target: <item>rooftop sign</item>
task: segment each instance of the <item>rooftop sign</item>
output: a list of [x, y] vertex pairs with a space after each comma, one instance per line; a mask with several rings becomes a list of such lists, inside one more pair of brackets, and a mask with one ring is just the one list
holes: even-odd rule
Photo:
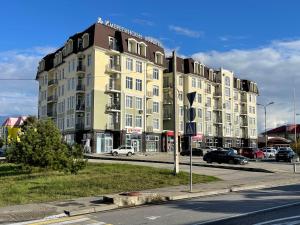
[[136, 32], [130, 30], [121, 26], [110, 22], [109, 20], [103, 21], [101, 17], [99, 17], [97, 23], [103, 24], [112, 28], [128, 34], [135, 37], [146, 40], [147, 41], [154, 44], [159, 46], [162, 47], [160, 43], [153, 38], [149, 37], [144, 37], [140, 34]]

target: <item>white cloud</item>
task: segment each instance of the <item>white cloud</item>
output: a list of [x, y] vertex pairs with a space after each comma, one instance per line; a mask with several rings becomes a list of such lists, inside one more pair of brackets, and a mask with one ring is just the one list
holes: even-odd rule
[[152, 21], [143, 19], [134, 19], [133, 22], [140, 25], [147, 26], [154, 26], [154, 23]]
[[170, 25], [169, 28], [172, 31], [177, 32], [175, 33], [179, 34], [193, 38], [198, 38], [204, 35], [204, 33], [200, 31], [197, 31], [191, 30], [187, 28], [179, 27], [181, 26]]
[[[296, 88], [296, 101], [297, 112], [300, 112], [300, 107], [299, 103], [300, 99], [300, 91], [297, 89], [300, 85], [300, 40], [292, 40], [290, 41], [272, 41], [269, 45], [258, 48], [241, 50], [233, 49], [225, 52], [213, 51], [195, 53], [193, 57], [212, 67], [222, 67], [234, 71], [238, 77], [252, 80], [258, 83], [260, 94], [257, 102], [264, 104], [274, 100], [274, 105], [268, 107], [267, 120], [267, 128], [272, 128], [287, 123], [293, 123], [293, 88]], [[258, 116], [259, 129], [261, 132], [264, 128], [264, 115], [263, 110], [258, 108]]]
[[13, 50], [0, 52], [0, 80], [0, 103], [0, 116], [13, 115], [20, 115], [37, 114], [37, 107], [38, 85], [35, 79], [38, 62], [44, 55], [54, 50], [54, 48], [50, 47], [35, 47], [31, 49]]

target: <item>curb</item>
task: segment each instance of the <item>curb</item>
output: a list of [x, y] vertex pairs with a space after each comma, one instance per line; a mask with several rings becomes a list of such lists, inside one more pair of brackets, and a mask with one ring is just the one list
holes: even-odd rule
[[[104, 206], [92, 207], [80, 210], [68, 211], [65, 210], [66, 215], [70, 216], [74, 216], [105, 211], [116, 209], [119, 209], [132, 207], [150, 204], [160, 203], [179, 200], [201, 197], [203, 197], [216, 195], [227, 194], [233, 192], [237, 192], [242, 191], [259, 189], [277, 187], [288, 185], [299, 184], [299, 182], [291, 181], [293, 180], [289, 180], [284, 182], [280, 182], [276, 184], [272, 183], [260, 184], [244, 185], [238, 186], [234, 186], [227, 188], [219, 189], [211, 191], [197, 192], [191, 193], [187, 193], [179, 195], [161, 196], [160, 201], [156, 198], [153, 199], [153, 201], [149, 201], [149, 199], [147, 199], [146, 203], [138, 204], [134, 204], [132, 205], [128, 204], [123, 206], [119, 206], [116, 204], [112, 204]], [[121, 198], [118, 195], [117, 198]], [[111, 200], [112, 196], [111, 198], [110, 196], [110, 202]]]
[[[261, 168], [245, 167], [232, 166], [226, 165], [216, 165], [200, 163], [193, 163], [193, 166], [207, 167], [214, 168], [228, 169], [235, 170], [239, 170], [251, 172], [256, 172], [271, 173], [275, 173], [272, 171]], [[108, 160], [113, 161], [119, 161], [138, 162], [143, 162], [156, 163], [169, 164], [173, 164], [173, 162], [165, 161], [154, 160], [140, 159], [121, 158], [109, 157], [105, 157], [89, 155], [85, 155], [84, 157], [88, 159]], [[181, 165], [191, 165], [188, 163], [178, 163]]]

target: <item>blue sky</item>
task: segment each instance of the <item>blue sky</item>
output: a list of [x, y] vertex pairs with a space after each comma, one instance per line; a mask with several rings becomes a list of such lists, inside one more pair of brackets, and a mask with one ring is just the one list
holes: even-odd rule
[[[168, 1], [155, 0], [149, 1], [125, 1], [117, 0], [111, 1], [81, 0], [55, 0], [49, 1], [27, 0], [12, 0], [1, 2], [0, 26], [2, 31], [0, 37], [0, 78], [34, 78], [38, 60], [47, 53], [64, 44], [68, 37], [96, 22], [99, 16], [112, 22], [131, 29], [144, 35], [153, 37], [159, 40], [169, 53], [174, 48], [182, 55], [194, 57], [213, 67], [223, 67], [235, 71], [239, 77], [247, 78], [257, 81], [261, 92], [258, 102], [265, 103], [271, 101], [275, 102], [268, 119], [268, 127], [272, 127], [282, 124], [292, 122], [292, 95], [291, 88], [300, 85], [299, 69], [300, 61], [300, 31], [299, 27], [300, 15], [299, 11], [300, 2], [295, 0], [274, 1], [260, 0], [246, 0]], [[1, 80], [0, 85], [0, 115], [25, 114], [37, 114], [37, 83], [33, 81], [17, 81], [11, 82]], [[262, 112], [259, 110], [259, 130], [262, 128]]]

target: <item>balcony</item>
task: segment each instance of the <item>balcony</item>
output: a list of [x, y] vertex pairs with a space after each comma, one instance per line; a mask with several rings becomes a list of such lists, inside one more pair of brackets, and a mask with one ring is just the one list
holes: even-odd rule
[[150, 116], [150, 114], [151, 116], [153, 112], [152, 108], [147, 108], [146, 113], [146, 115]]
[[120, 103], [118, 102], [114, 102], [116, 103], [110, 103], [106, 105], [106, 111], [109, 112], [120, 112]]
[[51, 97], [50, 95], [47, 99], [48, 103], [52, 103], [57, 102], [58, 98], [57, 96], [53, 95]]
[[153, 80], [153, 75], [151, 73], [147, 73], [146, 80], [147, 78], [147, 82], [149, 82]]
[[78, 123], [76, 123], [75, 128], [77, 130], [84, 130], [84, 123], [82, 122]]
[[47, 114], [48, 117], [56, 117], [57, 116], [57, 112], [55, 111], [48, 111]]
[[152, 98], [153, 96], [153, 92], [151, 91], [147, 91], [146, 96], [146, 98]]
[[222, 111], [222, 105], [218, 104], [216, 106], [215, 104], [213, 110], [216, 111]]
[[115, 43], [110, 43], [109, 46], [109, 52], [112, 54], [120, 54], [120, 47]]
[[163, 115], [163, 120], [171, 120], [172, 118], [172, 114], [169, 112], [165, 113]]
[[222, 124], [222, 118], [215, 118], [214, 120], [214, 124]]
[[76, 91], [77, 93], [81, 93], [85, 91], [85, 86], [82, 84], [78, 84], [76, 87]]
[[247, 103], [247, 95], [242, 95], [241, 98], [241, 102], [243, 103]]
[[76, 72], [77, 70], [77, 73], [85, 73], [86, 69], [84, 65], [78, 65], [77, 68]]
[[114, 123], [107, 123], [106, 126], [106, 130], [120, 130], [120, 123], [116, 122]]
[[58, 80], [57, 79], [53, 79], [48, 81], [48, 86], [57, 85], [58, 84]]
[[105, 91], [107, 92], [116, 93], [120, 93], [121, 92], [121, 88], [120, 85], [114, 84], [107, 84], [106, 87]]
[[147, 126], [146, 129], [147, 132], [153, 132], [153, 126]]
[[163, 86], [163, 88], [168, 89], [169, 88], [173, 88], [173, 83], [164, 83]]
[[216, 91], [217, 92], [214, 92], [213, 96], [215, 97], [213, 98], [218, 98], [222, 97], [222, 92], [220, 91]]
[[106, 66], [106, 72], [109, 73], [120, 73], [121, 71], [121, 65], [111, 64], [107, 65]]
[[243, 127], [248, 127], [248, 122], [249, 121], [245, 120], [241, 122], [240, 126]]
[[247, 109], [243, 108], [242, 107], [240, 114], [241, 115], [245, 115], [246, 117], [247, 113]]
[[76, 107], [76, 111], [79, 112], [84, 112], [85, 110], [85, 104], [77, 104]]

